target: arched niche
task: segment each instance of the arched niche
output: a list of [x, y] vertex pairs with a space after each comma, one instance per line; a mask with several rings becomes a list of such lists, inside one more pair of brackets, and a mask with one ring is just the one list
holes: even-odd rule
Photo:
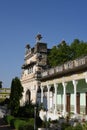
[[29, 104], [30, 104], [31, 100], [31, 93], [29, 89], [26, 91], [26, 103]]

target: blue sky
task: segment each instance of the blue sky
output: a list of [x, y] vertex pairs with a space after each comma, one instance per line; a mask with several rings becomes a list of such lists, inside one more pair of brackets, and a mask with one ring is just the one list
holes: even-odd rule
[[84, 41], [87, 41], [87, 0], [0, 0], [0, 80], [3, 81], [3, 87], [10, 87], [11, 85], [12, 78], [16, 76], [20, 77], [21, 75], [21, 67], [24, 62], [25, 45], [28, 43], [33, 47], [34, 46], [36, 42], [35, 37], [38, 33], [41, 33], [43, 37], [42, 41], [47, 43], [49, 48], [50, 48], [54, 45], [56, 45], [62, 41], [63, 40], [70, 44], [75, 38], [77, 38]]

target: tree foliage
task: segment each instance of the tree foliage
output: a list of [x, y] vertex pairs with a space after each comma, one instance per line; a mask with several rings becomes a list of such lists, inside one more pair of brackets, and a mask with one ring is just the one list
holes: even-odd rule
[[87, 43], [79, 40], [78, 39], [74, 39], [74, 41], [70, 44], [69, 45], [64, 41], [63, 41], [59, 44], [58, 45], [53, 47], [50, 52], [48, 56], [48, 62], [51, 67], [53, 67], [59, 65], [60, 65], [66, 62], [77, 58], [83, 56], [87, 55]]
[[80, 57], [80, 56], [84, 56], [87, 55], [87, 43], [83, 41], [78, 41], [80, 40], [76, 39], [71, 43], [71, 46], [70, 46], [72, 49], [74, 54], [73, 57], [74, 59]]
[[11, 114], [15, 116], [17, 114], [20, 104], [20, 99], [22, 98], [23, 88], [20, 81], [18, 77], [14, 77], [16, 78], [12, 79], [11, 87], [10, 100], [10, 104], [9, 105], [11, 110]]
[[2, 88], [2, 81], [0, 81], [0, 88]]

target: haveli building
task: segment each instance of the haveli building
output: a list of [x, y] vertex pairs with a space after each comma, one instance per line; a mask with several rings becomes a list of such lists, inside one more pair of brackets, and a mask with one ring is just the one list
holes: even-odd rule
[[0, 88], [0, 100], [2, 100], [10, 97], [10, 88]]
[[79, 113], [78, 114], [82, 113], [87, 114], [87, 56], [76, 59], [63, 64], [64, 65], [57, 66], [53, 68], [49, 68], [48, 66], [47, 59], [47, 54], [49, 53], [49, 49], [47, 48], [47, 44], [40, 41], [41, 37], [40, 33], [38, 36], [37, 34], [37, 41], [35, 45], [35, 47], [31, 48], [30, 45], [28, 45], [26, 46], [26, 50], [24, 62], [24, 65], [22, 65], [22, 71], [21, 82], [23, 86], [24, 90], [23, 97], [21, 100], [21, 105], [22, 105], [27, 102], [38, 103], [38, 104], [42, 103], [45, 108], [49, 111], [51, 111], [55, 113], [58, 113], [59, 111], [63, 113], [63, 115], [67, 112], [72, 112], [75, 114]]

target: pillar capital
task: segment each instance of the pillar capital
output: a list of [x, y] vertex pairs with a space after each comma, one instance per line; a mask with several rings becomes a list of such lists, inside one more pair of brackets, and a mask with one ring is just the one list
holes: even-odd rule
[[54, 88], [58, 87], [58, 83], [54, 83]]
[[73, 80], [72, 82], [74, 86], [77, 86], [78, 82], [77, 80]]
[[47, 84], [47, 89], [50, 89], [51, 87], [51, 85]]
[[87, 84], [87, 78], [86, 76], [85, 81]]
[[67, 85], [67, 83], [66, 82], [62, 82], [63, 87], [66, 87]]
[[41, 90], [43, 90], [43, 86], [40, 86]]

